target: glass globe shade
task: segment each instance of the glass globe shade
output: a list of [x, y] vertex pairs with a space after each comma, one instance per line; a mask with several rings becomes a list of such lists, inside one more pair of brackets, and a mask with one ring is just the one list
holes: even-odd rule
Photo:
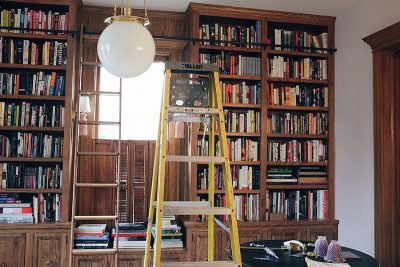
[[154, 60], [155, 52], [155, 45], [151, 33], [141, 24], [136, 22], [126, 21], [116, 21], [109, 25], [101, 34], [97, 46], [97, 52], [101, 63], [107, 71], [116, 76], [123, 78], [128, 78], [138, 76], [147, 70]]

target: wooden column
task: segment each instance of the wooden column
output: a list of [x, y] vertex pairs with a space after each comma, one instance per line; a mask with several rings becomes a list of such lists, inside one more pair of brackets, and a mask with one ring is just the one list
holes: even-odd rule
[[399, 210], [400, 200], [400, 129], [400, 22], [365, 38], [364, 41], [370, 45], [373, 51], [373, 66], [374, 128], [374, 151], [375, 157], [374, 161], [375, 211], [375, 249], [376, 257], [379, 261], [382, 267], [400, 266], [400, 214]]

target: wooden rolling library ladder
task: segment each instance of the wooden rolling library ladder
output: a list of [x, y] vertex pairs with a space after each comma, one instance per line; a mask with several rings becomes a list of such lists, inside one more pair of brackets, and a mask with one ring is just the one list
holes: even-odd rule
[[[219, 85], [219, 75], [217, 67], [213, 65], [176, 62], [166, 62], [165, 81], [158, 136], [156, 145], [149, 210], [144, 266], [149, 266], [150, 260], [150, 249], [151, 237], [154, 237], [154, 246], [153, 267], [164, 266], [241, 266], [241, 259], [235, 208], [227, 146], [225, 124]], [[214, 179], [209, 179], [208, 188], [209, 201], [164, 201], [165, 179], [165, 168], [166, 162], [197, 162], [208, 163], [209, 169], [209, 177], [214, 177], [214, 163], [222, 164], [225, 184], [225, 192], [227, 199], [226, 207], [214, 207]], [[161, 239], [164, 233], [162, 227], [164, 215], [208, 215], [208, 261], [200, 262], [171, 262], [161, 263]], [[210, 135], [210, 147], [208, 155], [201, 156], [181, 155], [167, 155], [167, 136], [169, 121], [192, 122], [209, 122], [211, 134], [217, 126], [218, 135], [221, 145], [220, 153], [214, 152], [215, 139], [213, 134]], [[214, 220], [230, 233], [232, 257], [233, 261], [214, 261]], [[228, 218], [229, 228], [225, 227], [214, 215], [223, 215]], [[193, 74], [201, 74], [199, 78], [188, 77]]]
[[[80, 102], [82, 97], [90, 97], [94, 103], [90, 104], [96, 107], [101, 96], [115, 96], [119, 98], [119, 104], [118, 121], [100, 121], [95, 119], [91, 121], [85, 120], [78, 120], [76, 130], [76, 139], [74, 151], [74, 172], [72, 202], [71, 232], [70, 253], [70, 266], [73, 266], [73, 255], [104, 254], [114, 254], [114, 266], [118, 267], [119, 235], [119, 209], [120, 179], [121, 131], [121, 118], [122, 78], [120, 81], [119, 92], [111, 91], [104, 91], [96, 85], [93, 91], [88, 91], [82, 81], [84, 67], [95, 68], [98, 70], [102, 65], [98, 62], [88, 62], [83, 60], [84, 50], [84, 44], [85, 39], [89, 39], [98, 38], [85, 34], [82, 25], [81, 30], [79, 66], [79, 77], [80, 81], [78, 99], [76, 109], [79, 112]], [[114, 248], [94, 249], [84, 249], [74, 248], [74, 232], [77, 223], [83, 221], [114, 221], [115, 233], [115, 237]], [[118, 147], [117, 151], [109, 152], [85, 151], [80, 151], [80, 127], [92, 126], [97, 127], [103, 125], [118, 126]], [[115, 214], [89, 215], [77, 215], [77, 200], [80, 195], [80, 190], [78, 190], [84, 188], [114, 188], [116, 191], [116, 195], [110, 195], [110, 201], [115, 201]], [[112, 183], [83, 183], [79, 180], [80, 157], [113, 157], [116, 161], [115, 177]]]

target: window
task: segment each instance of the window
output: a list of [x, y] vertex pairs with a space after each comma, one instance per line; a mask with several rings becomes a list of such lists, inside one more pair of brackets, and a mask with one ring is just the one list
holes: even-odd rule
[[[157, 136], [162, 94], [162, 90], [164, 86], [164, 63], [158, 62], [152, 64], [146, 72], [137, 77], [126, 79], [122, 79], [122, 101], [121, 140], [155, 140]], [[99, 121], [118, 121], [118, 113], [119, 101], [118, 97], [112, 96], [101, 96], [99, 100]], [[110, 91], [119, 92], [120, 78], [114, 76], [103, 68], [100, 69], [100, 87], [102, 91]], [[103, 139], [118, 139], [118, 127], [106, 126], [99, 126], [98, 138]]]

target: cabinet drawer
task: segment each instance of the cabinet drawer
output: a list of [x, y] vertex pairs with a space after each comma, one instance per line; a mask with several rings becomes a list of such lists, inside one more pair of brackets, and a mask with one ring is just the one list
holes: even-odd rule
[[86, 255], [84, 256], [74, 256], [74, 267], [113, 267], [114, 265], [114, 259], [113, 255]]
[[33, 267], [60, 267], [67, 266], [68, 264], [67, 250], [69, 249], [67, 245], [67, 236], [68, 236], [66, 232], [61, 232], [59, 233], [35, 233], [33, 239]]
[[21, 267], [25, 265], [25, 242], [26, 242], [24, 233], [0, 233], [0, 266], [9, 267]]

